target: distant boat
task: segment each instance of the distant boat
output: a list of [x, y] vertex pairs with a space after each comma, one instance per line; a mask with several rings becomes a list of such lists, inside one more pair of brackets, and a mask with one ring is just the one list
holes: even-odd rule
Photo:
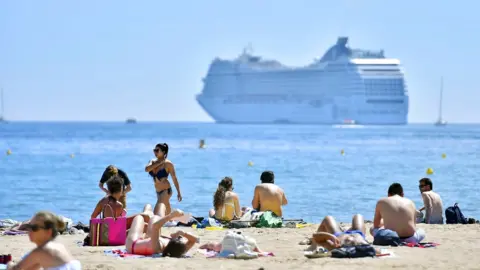
[[126, 121], [127, 124], [133, 124], [137, 123], [137, 120], [134, 118], [128, 118]]
[[439, 110], [439, 114], [438, 119], [435, 123], [434, 125], [437, 126], [443, 126], [447, 125], [447, 122], [443, 119], [442, 115], [443, 97], [443, 77], [441, 78], [440, 93]]
[[7, 122], [4, 116], [4, 101], [3, 88], [1, 88], [0, 91], [0, 123], [7, 123]]

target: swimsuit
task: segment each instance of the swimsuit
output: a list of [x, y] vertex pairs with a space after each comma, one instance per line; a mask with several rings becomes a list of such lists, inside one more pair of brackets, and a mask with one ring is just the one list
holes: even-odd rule
[[224, 219], [225, 217], [225, 210], [226, 206], [230, 206], [233, 207], [234, 211], [233, 214], [234, 218], [238, 216], [235, 210], [235, 206], [233, 202], [228, 202], [230, 203], [224, 202], [222, 209], [221, 219], [217, 218], [215, 213], [214, 218], [218, 221], [228, 221]]
[[340, 232], [336, 232], [335, 231], [334, 236], [339, 237], [341, 235], [350, 235], [357, 234], [361, 235], [364, 239], [366, 239], [365, 236], [362, 231], [358, 230], [346, 230], [348, 231]]
[[[168, 178], [168, 177], [169, 174], [165, 168], [161, 168], [157, 173], [150, 172], [149, 174], [153, 177], [155, 182], [155, 178], [161, 180], [159, 179]], [[164, 192], [167, 192], [168, 195], [171, 195], [172, 193], [172, 189], [170, 186], [170, 188], [157, 192], [156, 191], [158, 199]]]
[[[136, 239], [136, 240], [132, 242], [131, 250], [131, 254], [140, 255], [153, 255], [151, 254], [141, 254], [137, 253], [139, 254], [135, 253], [135, 252], [134, 248], [137, 242], [137, 241], [142, 240], [144, 239], [141, 238], [140, 238]], [[170, 239], [172, 238], [165, 236], [160, 236], [162, 238], [171, 240]]]

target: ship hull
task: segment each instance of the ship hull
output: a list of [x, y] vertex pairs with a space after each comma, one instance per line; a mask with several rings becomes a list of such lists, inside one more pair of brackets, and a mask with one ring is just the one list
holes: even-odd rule
[[293, 103], [259, 104], [239, 103], [235, 104], [223, 98], [211, 98], [198, 95], [197, 100], [203, 109], [218, 123], [245, 124], [315, 124], [326, 125], [343, 124], [346, 119], [352, 120], [359, 125], [404, 125], [408, 123], [408, 97], [403, 98], [400, 103], [398, 100], [394, 106], [390, 103], [379, 105], [378, 103], [370, 104], [361, 98], [351, 98], [346, 100], [333, 102], [332, 104], [324, 104], [321, 106], [313, 106], [309, 101]]

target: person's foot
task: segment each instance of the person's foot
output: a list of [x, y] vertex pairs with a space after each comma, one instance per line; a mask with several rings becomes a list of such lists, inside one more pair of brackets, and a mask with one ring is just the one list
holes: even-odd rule
[[171, 214], [173, 218], [175, 218], [180, 217], [184, 215], [184, 212], [183, 211], [179, 209], [176, 209], [172, 211]]
[[312, 240], [309, 238], [307, 238], [299, 242], [299, 245], [310, 245], [312, 244]]

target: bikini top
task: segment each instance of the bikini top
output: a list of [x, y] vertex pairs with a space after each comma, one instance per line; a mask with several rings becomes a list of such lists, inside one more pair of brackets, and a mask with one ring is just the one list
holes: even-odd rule
[[158, 179], [167, 178], [169, 174], [166, 169], [165, 167], [163, 168], [156, 172], [158, 173], [153, 173], [152, 171], [148, 173], [155, 179], [156, 178]]

